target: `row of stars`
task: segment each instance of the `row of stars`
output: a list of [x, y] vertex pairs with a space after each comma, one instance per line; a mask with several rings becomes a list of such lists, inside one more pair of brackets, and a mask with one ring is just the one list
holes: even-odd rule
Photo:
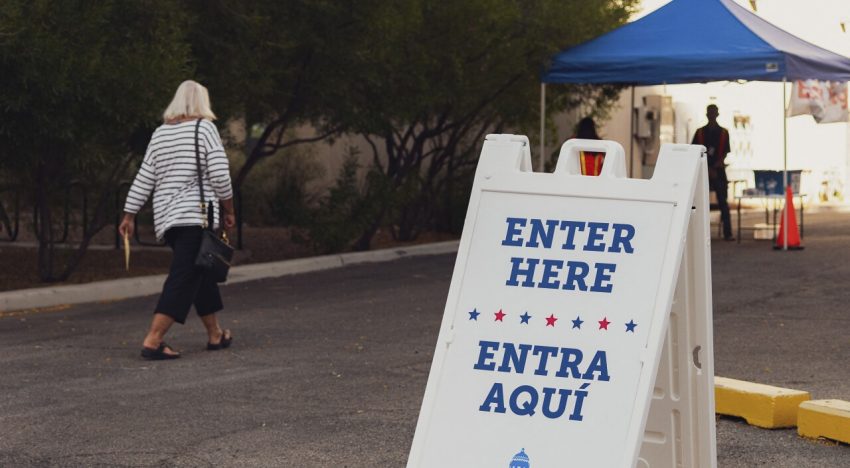
[[[552, 314], [548, 317], [545, 317], [546, 322], [546, 326], [554, 327], [559, 318]], [[634, 333], [638, 324], [631, 320], [624, 324], [626, 328], [626, 332]], [[597, 322], [599, 325], [599, 330], [608, 330], [608, 326], [613, 322], [608, 321], [606, 316], [603, 319]], [[585, 321], [578, 316], [572, 321], [572, 329], [581, 329], [582, 325]], [[523, 315], [519, 315], [520, 320], [520, 324], [529, 324], [530, 320], [533, 316], [526, 311]], [[495, 318], [494, 321], [500, 322], [504, 322], [504, 318], [508, 315], [501, 310], [494, 313]], [[477, 321], [481, 313], [476, 310], [478, 309], [474, 309], [468, 312], [469, 316], [469, 320]]]

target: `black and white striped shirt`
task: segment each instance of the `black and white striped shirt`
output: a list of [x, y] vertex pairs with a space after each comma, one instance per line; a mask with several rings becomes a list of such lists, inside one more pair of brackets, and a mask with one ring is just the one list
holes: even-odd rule
[[[155, 130], [138, 173], [128, 193], [124, 211], [133, 214], [139, 211], [153, 191], [154, 224], [157, 238], [161, 239], [169, 227], [203, 225], [206, 217], [200, 207], [200, 194], [198, 188], [194, 137], [197, 119], [174, 124], [163, 124]], [[205, 200], [214, 205], [214, 224], [218, 227], [219, 213], [218, 200], [229, 200], [233, 196], [228, 162], [218, 130], [212, 122], [203, 119], [199, 129], [199, 147]]]

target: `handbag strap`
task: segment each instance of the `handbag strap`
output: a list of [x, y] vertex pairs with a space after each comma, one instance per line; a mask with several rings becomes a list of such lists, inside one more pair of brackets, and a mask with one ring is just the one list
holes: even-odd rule
[[206, 218], [204, 228], [208, 227], [212, 230], [214, 223], [213, 206], [211, 204], [208, 208], [206, 205], [203, 187], [203, 180], [200, 160], [199, 137], [199, 129], [202, 119], [198, 119], [196, 123], [194, 135], [195, 139], [195, 147], [196, 165], [199, 191], [200, 195], [202, 216], [206, 213]]

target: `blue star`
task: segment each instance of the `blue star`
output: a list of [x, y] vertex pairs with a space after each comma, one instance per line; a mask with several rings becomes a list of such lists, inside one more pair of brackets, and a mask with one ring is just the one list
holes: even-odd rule
[[468, 312], [470, 316], [469, 320], [473, 320], [477, 321], [477, 319], [480, 314], [477, 310], [478, 309], [473, 309], [473, 311]]
[[633, 320], [629, 320], [631, 321], [625, 324], [626, 328], [626, 332], [630, 332], [634, 333], [634, 330], [637, 325]]
[[581, 320], [579, 315], [575, 320], [572, 320], [573, 325], [572, 328], [575, 329], [577, 329], [575, 328], [581, 329], [581, 325], [584, 321]]
[[521, 320], [521, 324], [528, 324], [529, 322], [529, 320], [532, 316], [529, 315], [527, 311], [522, 315], [520, 316]]

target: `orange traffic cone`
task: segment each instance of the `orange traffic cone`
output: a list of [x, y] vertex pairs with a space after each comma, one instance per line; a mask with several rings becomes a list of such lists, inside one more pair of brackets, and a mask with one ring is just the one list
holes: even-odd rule
[[[787, 239], [787, 250], [801, 250], [805, 247], [802, 246], [793, 203], [793, 196], [791, 186], [786, 187], [786, 201], [783, 209], [779, 232], [776, 241], [774, 249], [779, 250], [784, 249], [785, 243], [785, 229], [788, 228]], [[785, 210], [788, 209], [788, 226], [785, 226]]]

